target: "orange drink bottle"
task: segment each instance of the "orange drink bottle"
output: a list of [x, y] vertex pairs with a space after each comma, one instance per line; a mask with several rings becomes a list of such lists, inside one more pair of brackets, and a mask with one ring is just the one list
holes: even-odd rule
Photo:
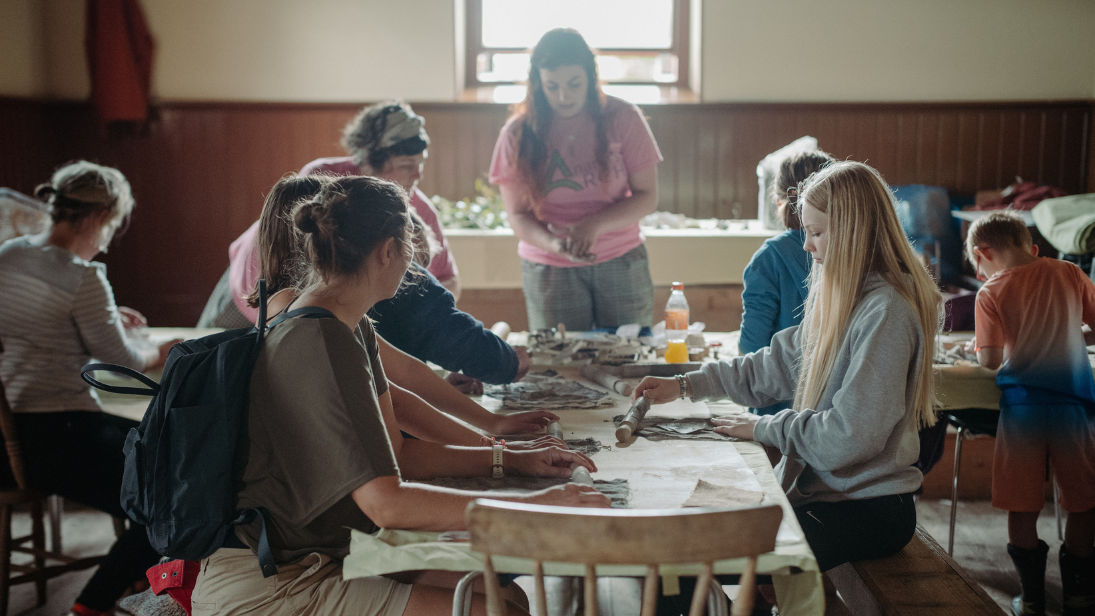
[[667, 342], [665, 357], [666, 363], [683, 363], [688, 361], [688, 351], [686, 342], [689, 320], [689, 308], [683, 292], [684, 287], [682, 283], [673, 282], [671, 295], [666, 305], [665, 316], [665, 331]]

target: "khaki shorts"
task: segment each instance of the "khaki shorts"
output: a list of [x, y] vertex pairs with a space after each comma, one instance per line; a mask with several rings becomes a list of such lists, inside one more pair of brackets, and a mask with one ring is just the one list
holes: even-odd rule
[[314, 616], [402, 616], [413, 586], [381, 577], [372, 577], [343, 580], [341, 563], [321, 554], [313, 553], [292, 564], [279, 565], [277, 575], [264, 579], [255, 556], [249, 549], [222, 548], [202, 562], [201, 572], [197, 579], [192, 599], [192, 616], [226, 616], [231, 614]]

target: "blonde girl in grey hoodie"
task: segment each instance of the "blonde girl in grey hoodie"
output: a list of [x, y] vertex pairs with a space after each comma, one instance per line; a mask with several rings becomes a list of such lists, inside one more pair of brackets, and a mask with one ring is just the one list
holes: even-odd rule
[[823, 572], [845, 562], [887, 556], [905, 547], [915, 531], [916, 517], [912, 494], [921, 484], [922, 476], [914, 465], [919, 452], [918, 429], [935, 423], [932, 352], [940, 322], [942, 301], [939, 291], [901, 229], [887, 185], [873, 168], [857, 162], [837, 162], [812, 175], [800, 189], [800, 215], [806, 234], [804, 248], [814, 259], [804, 322], [775, 334], [769, 347], [730, 360], [717, 362], [678, 378], [645, 378], [634, 392], [660, 404], [686, 395], [694, 399], [729, 399], [742, 406], [760, 407], [793, 398], [793, 408], [765, 417], [742, 412], [717, 420], [718, 432], [776, 447], [784, 456], [775, 469]]

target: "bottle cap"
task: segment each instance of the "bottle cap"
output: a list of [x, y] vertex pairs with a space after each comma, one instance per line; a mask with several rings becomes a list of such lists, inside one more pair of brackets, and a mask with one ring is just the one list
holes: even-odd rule
[[679, 282], [673, 282], [672, 285], [672, 289], [675, 290], [682, 290], [683, 292], [684, 287], [683, 283]]

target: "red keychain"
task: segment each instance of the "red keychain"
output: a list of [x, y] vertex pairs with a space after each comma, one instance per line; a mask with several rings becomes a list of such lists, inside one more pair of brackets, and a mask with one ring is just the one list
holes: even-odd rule
[[183, 607], [188, 616], [191, 614], [191, 598], [200, 569], [200, 563], [195, 561], [173, 560], [155, 566], [147, 570], [146, 575], [150, 583], [152, 592], [158, 596], [165, 592]]

